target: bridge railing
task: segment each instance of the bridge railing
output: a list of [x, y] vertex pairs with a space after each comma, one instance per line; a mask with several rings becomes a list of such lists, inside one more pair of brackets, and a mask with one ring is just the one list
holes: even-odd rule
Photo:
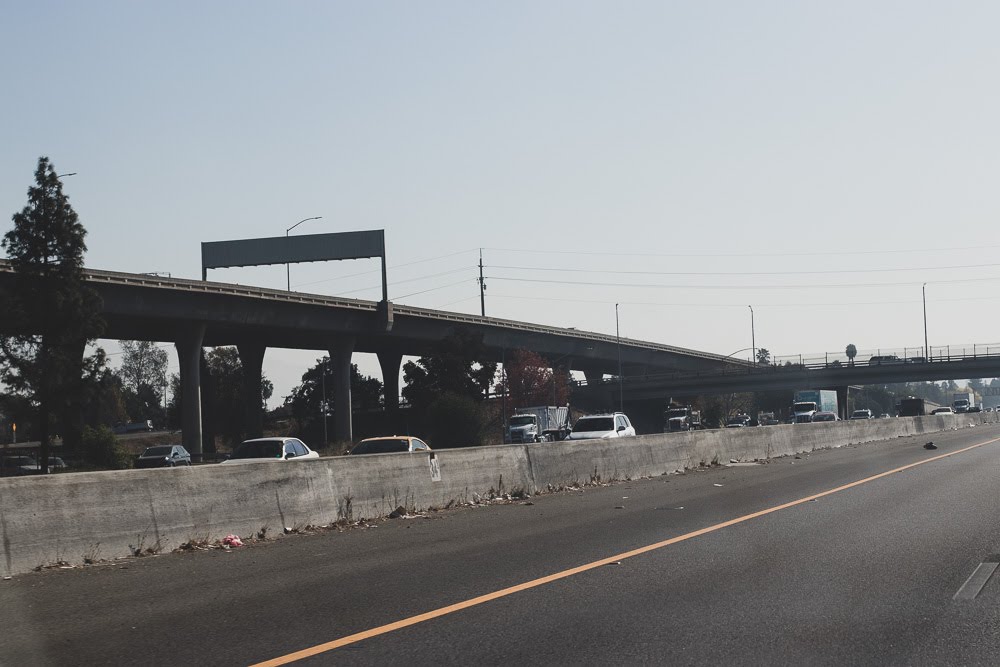
[[[863, 355], [858, 354], [853, 361], [842, 355], [838, 357], [824, 354], [813, 354], [778, 357], [783, 361], [764, 364], [748, 365], [742, 368], [725, 367], [713, 370], [687, 371], [669, 371], [623, 376], [622, 381], [626, 384], [637, 384], [646, 381], [655, 382], [754, 375], [773, 374], [792, 371], [846, 368], [889, 367], [918, 364], [932, 364], [989, 359], [1000, 359], [1000, 343], [932, 346], [929, 357], [923, 356], [923, 347], [919, 349], [920, 355], [900, 356], [891, 350], [865, 356], [864, 360], [858, 359]], [[589, 385], [618, 384], [618, 376], [611, 376]], [[571, 383], [579, 387], [589, 386], [587, 380], [576, 380]], [[918, 348], [909, 348], [911, 352]]]
[[[129, 273], [85, 268], [84, 276], [90, 283], [175, 290], [291, 302], [298, 304], [326, 306], [373, 312], [377, 309], [377, 302], [353, 298], [295, 292], [285, 290], [166, 276], [155, 273]], [[587, 341], [620, 345], [625, 348], [671, 353], [707, 361], [740, 365], [746, 362], [716, 354], [649, 341], [643, 341], [607, 334], [541, 324], [410, 306], [403, 304], [394, 304], [394, 313], [397, 318], [411, 316], [455, 323], [494, 327], [516, 331], [568, 337]], [[0, 259], [0, 274], [13, 274], [14, 270], [8, 260]]]

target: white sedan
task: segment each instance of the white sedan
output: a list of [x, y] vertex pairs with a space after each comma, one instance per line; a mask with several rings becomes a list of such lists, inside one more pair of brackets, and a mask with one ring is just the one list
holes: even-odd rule
[[580, 418], [574, 425], [567, 439], [571, 440], [600, 439], [635, 436], [636, 432], [627, 416], [620, 412], [616, 412], [611, 414], [591, 415]]
[[297, 461], [320, 458], [318, 453], [312, 450], [299, 439], [290, 437], [269, 437], [244, 441], [235, 448], [230, 458], [225, 460], [221, 464], [234, 463], [277, 462], [293, 460]]

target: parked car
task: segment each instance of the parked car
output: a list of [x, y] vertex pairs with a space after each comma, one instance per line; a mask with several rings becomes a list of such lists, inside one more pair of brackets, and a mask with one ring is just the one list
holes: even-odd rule
[[850, 418], [851, 420], [864, 419], [873, 419], [874, 415], [870, 409], [858, 409], [853, 411]]
[[567, 440], [600, 439], [635, 436], [636, 432], [627, 416], [620, 412], [607, 414], [589, 415], [578, 419], [568, 436]]
[[189, 452], [181, 445], [162, 445], [158, 446], [147, 447], [141, 455], [137, 458], [135, 468], [142, 468], [173, 467], [181, 465], [191, 466], [191, 457]]
[[820, 411], [815, 413], [812, 417], [812, 422], [826, 422], [839, 421], [839, 417], [833, 412], [824, 411]]
[[352, 455], [396, 453], [423, 451], [430, 451], [431, 449], [425, 442], [418, 438], [410, 436], [386, 436], [364, 439], [352, 448], [348, 453]]
[[940, 414], [954, 414], [954, 410], [949, 406], [943, 406], [945, 407], [940, 407], [933, 410], [931, 414], [933, 415]]
[[319, 454], [312, 450], [299, 439], [290, 437], [269, 437], [244, 441], [235, 448], [230, 458], [221, 462], [222, 464], [235, 463], [272, 462], [294, 460], [319, 459]]
[[11, 455], [0, 458], [0, 476], [6, 477], [15, 476], [21, 476], [39, 473], [39, 466], [35, 460], [31, 457], [26, 455]]

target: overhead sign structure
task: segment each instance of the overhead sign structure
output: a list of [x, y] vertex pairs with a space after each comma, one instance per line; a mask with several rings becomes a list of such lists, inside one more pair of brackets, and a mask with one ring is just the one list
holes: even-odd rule
[[207, 280], [207, 269], [353, 259], [380, 258], [382, 266], [382, 300], [388, 303], [385, 252], [384, 230], [348, 232], [262, 238], [202, 243], [202, 279]]

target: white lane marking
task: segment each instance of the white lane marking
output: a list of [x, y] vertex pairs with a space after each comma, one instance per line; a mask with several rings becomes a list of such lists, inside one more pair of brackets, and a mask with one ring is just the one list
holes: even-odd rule
[[975, 599], [987, 583], [1000, 564], [994, 560], [980, 563], [968, 579], [956, 593], [953, 598], [955, 600], [971, 600]]

